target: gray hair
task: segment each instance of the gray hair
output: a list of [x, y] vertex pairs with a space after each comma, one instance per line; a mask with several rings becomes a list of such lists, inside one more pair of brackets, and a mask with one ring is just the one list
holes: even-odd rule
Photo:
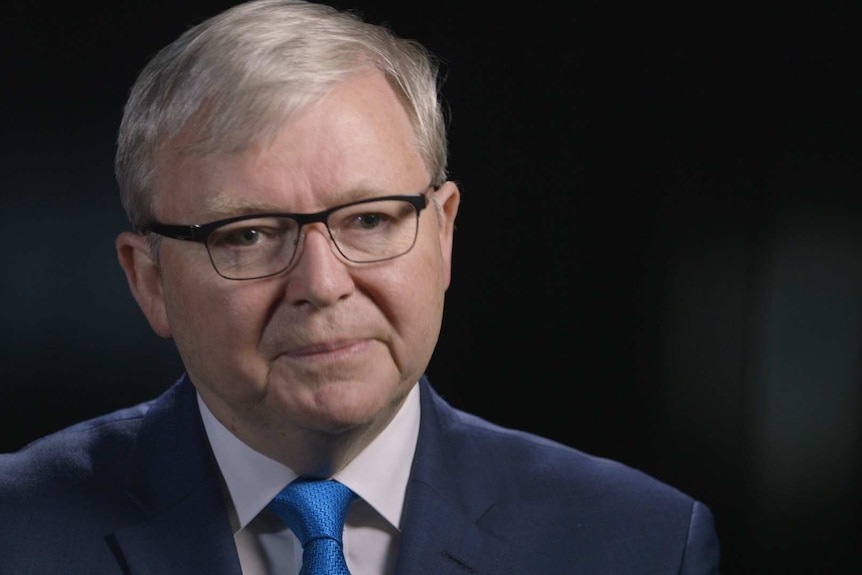
[[153, 216], [153, 176], [157, 151], [192, 123], [197, 138], [191, 151], [202, 154], [243, 150], [255, 142], [274, 137], [291, 114], [314, 101], [351, 73], [371, 67], [381, 70], [401, 97], [412, 123], [415, 144], [435, 185], [446, 181], [447, 161], [446, 125], [439, 91], [438, 60], [416, 41], [396, 37], [387, 27], [367, 22], [354, 13], [300, 0], [255, 0], [233, 7], [193, 27], [156, 54], [142, 70], [132, 88], [119, 129], [115, 168], [123, 207], [132, 225], [137, 228], [150, 222]]

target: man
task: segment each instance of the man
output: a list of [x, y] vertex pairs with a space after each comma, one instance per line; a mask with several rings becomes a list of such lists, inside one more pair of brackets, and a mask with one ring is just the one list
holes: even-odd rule
[[235, 7], [191, 29], [153, 58], [133, 86], [118, 137], [117, 174], [124, 207], [135, 230], [119, 234], [116, 251], [133, 295], [156, 334], [174, 340], [187, 372], [160, 398], [53, 434], [0, 459], [0, 572], [14, 574], [296, 574], [305, 557], [300, 542], [270, 503], [295, 478], [335, 479], [356, 494], [347, 512], [342, 546], [351, 574], [544, 573], [717, 573], [720, 552], [710, 512], [702, 503], [631, 468], [522, 432], [502, 428], [452, 408], [437, 395], [424, 374], [437, 341], [450, 274], [454, 224], [460, 200], [458, 186], [446, 178], [446, 138], [433, 58], [421, 47], [331, 7], [289, 0], [257, 0]]

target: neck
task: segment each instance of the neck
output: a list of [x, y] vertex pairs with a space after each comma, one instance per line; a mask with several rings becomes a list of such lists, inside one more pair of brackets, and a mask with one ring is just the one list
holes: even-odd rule
[[216, 397], [209, 396], [204, 392], [200, 394], [209, 409], [222, 425], [241, 441], [256, 451], [286, 466], [299, 475], [320, 478], [332, 477], [346, 466], [374, 440], [392, 420], [403, 403], [404, 397], [382, 417], [348, 427], [322, 429], [318, 427], [300, 426], [288, 421], [283, 417], [276, 418], [239, 416]]

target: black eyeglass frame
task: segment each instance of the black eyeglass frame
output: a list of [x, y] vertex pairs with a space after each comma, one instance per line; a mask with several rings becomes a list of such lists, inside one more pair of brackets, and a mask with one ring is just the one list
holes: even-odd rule
[[[205, 224], [185, 225], [154, 222], [141, 227], [138, 231], [143, 235], [154, 234], [173, 239], [195, 242], [204, 244], [213, 268], [220, 276], [237, 281], [270, 277], [283, 272], [291, 266], [296, 256], [297, 250], [284, 267], [273, 273], [247, 278], [232, 278], [221, 273], [213, 260], [209, 248], [208, 239], [213, 231], [225, 225], [246, 220], [269, 217], [287, 217], [297, 221], [297, 244], [302, 236], [302, 227], [311, 223], [323, 223], [330, 238], [342, 256], [349, 261], [354, 262], [342, 252], [329, 227], [328, 219], [331, 214], [342, 209], [368, 203], [393, 200], [404, 201], [412, 205], [416, 211], [417, 225], [420, 214], [428, 205], [428, 200], [425, 192], [418, 195], [394, 195], [371, 197], [336, 206], [314, 213], [298, 213], [272, 212], [247, 214], [214, 221]], [[407, 251], [394, 256], [353, 263], [373, 263], [396, 258], [411, 251], [416, 242], [414, 237], [414, 242]], [[427, 188], [436, 191], [437, 187], [432, 185]]]

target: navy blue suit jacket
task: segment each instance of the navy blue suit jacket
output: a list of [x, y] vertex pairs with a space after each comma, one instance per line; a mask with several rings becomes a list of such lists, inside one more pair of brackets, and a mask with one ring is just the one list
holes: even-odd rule
[[[421, 388], [421, 427], [405, 500], [402, 543], [396, 571], [400, 575], [440, 575], [713, 574], [718, 572], [719, 548], [710, 511], [702, 503], [634, 469], [528, 434], [499, 427], [448, 406], [423, 377]], [[219, 473], [202, 425], [191, 383], [184, 377], [160, 398], [71, 427], [39, 440], [13, 454], [0, 455], [0, 575], [240, 575], [240, 567], [225, 506]]]

